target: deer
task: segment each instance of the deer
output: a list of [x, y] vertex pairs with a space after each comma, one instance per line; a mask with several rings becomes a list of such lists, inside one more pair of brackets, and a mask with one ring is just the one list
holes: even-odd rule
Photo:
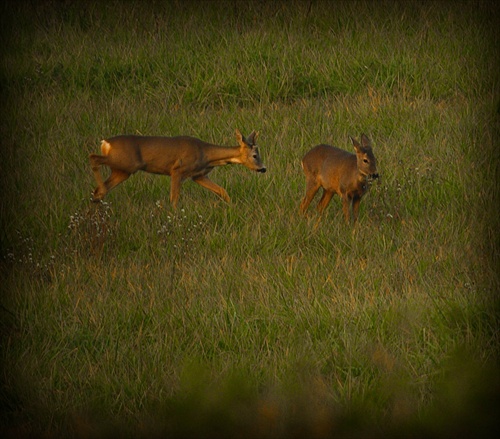
[[[189, 177], [198, 184], [216, 194], [229, 204], [230, 198], [226, 190], [209, 179], [207, 175], [216, 167], [228, 164], [241, 164], [253, 171], [265, 173], [266, 169], [261, 160], [256, 140], [259, 132], [254, 131], [245, 138], [237, 128], [236, 135], [239, 146], [228, 147], [212, 144], [190, 136], [163, 137], [158, 136], [120, 135], [102, 140], [101, 145], [102, 155], [90, 154], [90, 162], [97, 185], [93, 193], [92, 201], [97, 202], [103, 200], [106, 194], [138, 171], [143, 171], [149, 173], [167, 175], [171, 177], [170, 202], [175, 210], [179, 199], [181, 183]], [[111, 171], [109, 178], [103, 182], [100, 170], [101, 165], [107, 165]]]
[[306, 193], [300, 205], [300, 211], [304, 215], [319, 188], [323, 188], [322, 196], [317, 206], [318, 213], [322, 214], [329, 203], [333, 195], [338, 194], [342, 201], [342, 208], [346, 223], [349, 225], [351, 205], [352, 211], [353, 223], [356, 224], [361, 199], [368, 190], [371, 182], [379, 177], [376, 165], [376, 159], [373, 153], [370, 139], [363, 133], [361, 139], [361, 144], [354, 138], [350, 136], [356, 154], [325, 144], [320, 144], [314, 147], [306, 153], [302, 160], [302, 166], [306, 181]]

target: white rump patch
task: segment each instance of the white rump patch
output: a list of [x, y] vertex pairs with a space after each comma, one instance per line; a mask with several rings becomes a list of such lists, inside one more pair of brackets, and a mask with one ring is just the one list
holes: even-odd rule
[[102, 140], [101, 145], [101, 150], [103, 155], [106, 156], [109, 154], [111, 148], [111, 144], [105, 140]]

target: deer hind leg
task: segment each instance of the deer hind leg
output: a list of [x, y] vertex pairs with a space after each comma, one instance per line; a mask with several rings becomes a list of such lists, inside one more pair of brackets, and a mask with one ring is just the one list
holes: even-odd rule
[[304, 214], [309, 206], [315, 195], [319, 189], [320, 188], [320, 184], [315, 181], [317, 180], [313, 179], [307, 179], [306, 182], [306, 193], [300, 205], [300, 211]]
[[109, 177], [105, 182], [104, 184], [106, 189], [106, 192], [108, 192], [115, 187], [127, 179], [128, 179], [131, 174], [122, 170], [112, 169], [111, 175]]
[[103, 199], [107, 191], [100, 172], [100, 166], [105, 164], [106, 158], [107, 157], [96, 154], [91, 154], [90, 159], [91, 165], [97, 185], [97, 186], [93, 193], [93, 201], [99, 201]]
[[335, 192], [330, 190], [324, 189], [323, 192], [322, 196], [317, 206], [317, 209], [319, 213], [323, 213], [323, 212], [328, 205], [332, 197], [335, 193]]
[[229, 203], [230, 202], [230, 198], [226, 190], [212, 181], [207, 177], [206, 176], [203, 176], [199, 177], [193, 178], [193, 181], [213, 192], [219, 196], [225, 201]]
[[98, 186], [95, 190], [93, 196], [93, 201], [97, 202], [102, 200], [109, 191], [128, 178], [130, 174], [126, 172], [118, 170], [112, 170], [111, 174], [107, 180], [103, 184]]

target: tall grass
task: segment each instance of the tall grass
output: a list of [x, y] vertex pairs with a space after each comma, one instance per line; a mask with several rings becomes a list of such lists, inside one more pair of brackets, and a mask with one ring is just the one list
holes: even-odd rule
[[[1, 6], [2, 161], [1, 236], [2, 432], [11, 436], [30, 433], [51, 436], [126, 436], [235, 437], [425, 436], [440, 437], [498, 433], [498, 238], [499, 167], [494, 147], [498, 131], [498, 6], [493, 2], [257, 2], [49, 2], [12, 2]], [[89, 202], [94, 183], [88, 159], [103, 137], [124, 133], [173, 135], [188, 134], [219, 144], [234, 144], [234, 129], [260, 131], [260, 148], [269, 173], [255, 175], [235, 165], [216, 169], [210, 176], [229, 191], [230, 205], [188, 180], [182, 186], [179, 210], [173, 211], [168, 202], [169, 178], [142, 174], [134, 175], [98, 205]], [[297, 215], [305, 184], [299, 161], [309, 148], [323, 142], [349, 149], [348, 135], [358, 136], [363, 131], [372, 139], [382, 178], [362, 201], [359, 224], [354, 229], [344, 224], [338, 199], [334, 200], [323, 217]]]

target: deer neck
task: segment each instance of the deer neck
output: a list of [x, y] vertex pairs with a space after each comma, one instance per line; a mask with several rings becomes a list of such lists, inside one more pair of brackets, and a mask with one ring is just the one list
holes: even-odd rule
[[226, 147], [215, 145], [210, 145], [205, 151], [205, 156], [211, 167], [212, 166], [219, 166], [228, 164], [232, 164], [241, 163], [240, 156], [241, 155], [239, 146], [230, 147]]

